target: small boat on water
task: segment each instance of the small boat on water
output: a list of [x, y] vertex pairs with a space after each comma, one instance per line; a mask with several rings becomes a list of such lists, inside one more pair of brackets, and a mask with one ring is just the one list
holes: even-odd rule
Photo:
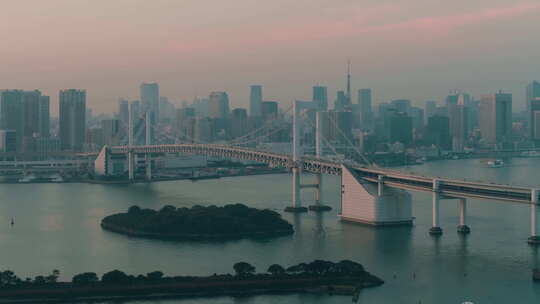
[[19, 179], [18, 180], [19, 183], [29, 183], [37, 179], [37, 177], [33, 174], [28, 174], [30, 175], [25, 175], [25, 176]]
[[488, 166], [492, 168], [499, 168], [504, 166], [504, 161], [503, 161], [499, 159], [494, 159], [496, 160], [489, 160], [487, 163]]

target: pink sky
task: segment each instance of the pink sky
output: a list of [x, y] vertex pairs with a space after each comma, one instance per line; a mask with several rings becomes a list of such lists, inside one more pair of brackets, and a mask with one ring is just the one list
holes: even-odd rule
[[315, 0], [277, 0], [264, 2], [253, 0], [212, 1], [208, 0], [46, 0], [28, 0], [3, 4], [0, 14], [0, 36], [3, 46], [0, 51], [0, 88], [40, 89], [56, 101], [58, 89], [74, 87], [88, 89], [88, 105], [98, 111], [114, 111], [118, 97], [137, 98], [139, 82], [156, 81], [160, 83], [162, 94], [174, 101], [190, 100], [197, 95], [207, 95], [214, 90], [227, 90], [234, 106], [247, 106], [248, 86], [254, 83], [264, 84], [265, 98], [289, 103], [292, 99], [310, 99], [310, 87], [317, 83], [328, 85], [331, 101], [336, 90], [343, 88], [345, 63], [349, 58], [353, 64], [353, 88], [372, 87], [378, 102], [398, 98], [408, 98], [420, 104], [429, 99], [441, 100], [450, 89], [460, 89], [477, 95], [502, 89], [514, 93], [515, 108], [523, 108], [524, 85], [532, 79], [540, 79], [540, 41], [536, 38], [540, 22], [540, 2], [491, 0], [462, 1], [400, 0], [343, 0], [337, 1]]

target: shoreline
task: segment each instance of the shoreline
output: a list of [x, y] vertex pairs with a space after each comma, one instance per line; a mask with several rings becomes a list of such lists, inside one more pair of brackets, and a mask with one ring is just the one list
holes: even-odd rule
[[7, 290], [0, 290], [0, 303], [64, 303], [85, 302], [149, 300], [206, 297], [222, 297], [249, 296], [273, 294], [292, 294], [305, 293], [339, 295], [352, 295], [360, 289], [374, 287], [384, 284], [382, 280], [366, 272], [362, 275], [352, 276], [322, 276], [288, 275], [274, 277], [270, 275], [256, 275], [248, 278], [240, 279], [229, 276], [221, 276], [216, 278], [208, 277], [193, 277], [179, 280], [171, 279], [172, 282], [154, 283], [139, 283], [119, 285], [113, 285], [98, 283], [86, 286], [81, 286], [70, 283], [59, 283], [55, 286], [45, 286], [41, 288], [26, 288]]

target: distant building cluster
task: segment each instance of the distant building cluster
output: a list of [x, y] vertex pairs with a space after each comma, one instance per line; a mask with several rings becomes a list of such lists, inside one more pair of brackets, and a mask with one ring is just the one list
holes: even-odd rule
[[[6, 158], [46, 159], [52, 155], [76, 152], [98, 152], [103, 146], [187, 143], [232, 143], [249, 146], [281, 149], [290, 145], [292, 124], [290, 111], [275, 101], [265, 99], [262, 85], [249, 85], [249, 108], [234, 107], [227, 92], [220, 91], [210, 92], [207, 97], [197, 97], [191, 102], [176, 104], [160, 94], [158, 83], [141, 83], [138, 100], [118, 99], [118, 111], [113, 115], [94, 115], [87, 105], [85, 90], [69, 89], [59, 91], [59, 118], [50, 120], [50, 98], [39, 91], [0, 90], [0, 155]], [[306, 153], [313, 153], [315, 142], [315, 126], [319, 124], [323, 140], [323, 151], [346, 154], [352, 149], [366, 153], [397, 152], [413, 149], [429, 149], [438, 151], [460, 153], [482, 149], [534, 148], [540, 146], [540, 82], [534, 81], [526, 86], [526, 112], [513, 114], [512, 107], [513, 99], [511, 94], [500, 91], [475, 97], [464, 92], [451, 91], [441, 103], [431, 99], [420, 106], [408, 99], [398, 99], [374, 103], [372, 90], [368, 87], [357, 90], [354, 99], [348, 72], [346, 80], [346, 89], [337, 91], [331, 109], [327, 86], [316, 85], [312, 88], [311, 107], [303, 113], [302, 142]]]

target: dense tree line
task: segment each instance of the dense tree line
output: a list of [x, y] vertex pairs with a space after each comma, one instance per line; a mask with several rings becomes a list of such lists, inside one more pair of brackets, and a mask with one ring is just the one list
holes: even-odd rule
[[242, 204], [230, 204], [222, 207], [214, 206], [203, 207], [198, 205], [191, 208], [178, 208], [168, 205], [159, 210], [143, 209], [137, 206], [130, 207], [126, 213], [119, 213], [105, 217], [102, 221], [102, 225], [105, 229], [114, 227], [132, 231], [167, 236], [197, 235], [208, 236], [233, 235], [260, 234], [285, 233], [293, 233], [293, 226], [283, 219], [280, 214], [267, 209], [263, 210], [248, 207]]
[[[16, 276], [12, 271], [7, 270], [5, 271], [0, 271], [0, 288], [37, 287], [56, 286], [70, 284], [77, 286], [85, 286], [101, 284], [104, 285], [119, 285], [137, 283], [159, 283], [165, 281], [180, 281], [193, 280], [212, 277], [185, 277], [180, 276], [172, 277], [166, 277], [162, 271], [155, 271], [142, 275], [135, 276], [127, 274], [119, 270], [115, 270], [105, 273], [99, 278], [97, 274], [92, 272], [86, 272], [75, 275], [70, 282], [65, 282], [59, 283], [58, 278], [60, 274], [59, 270], [54, 270], [51, 274], [39, 277], [22, 279]], [[282, 265], [274, 264], [268, 267], [267, 274], [261, 273], [257, 274], [255, 267], [245, 262], [239, 262], [233, 265], [235, 276], [228, 274], [211, 276], [225, 280], [229, 280], [244, 279], [256, 276], [262, 278], [268, 277], [291, 276], [308, 276], [312, 277], [327, 276], [354, 276], [367, 274], [362, 265], [353, 261], [345, 260], [336, 263], [322, 260], [316, 260], [309, 263], [302, 263], [285, 268]]]

